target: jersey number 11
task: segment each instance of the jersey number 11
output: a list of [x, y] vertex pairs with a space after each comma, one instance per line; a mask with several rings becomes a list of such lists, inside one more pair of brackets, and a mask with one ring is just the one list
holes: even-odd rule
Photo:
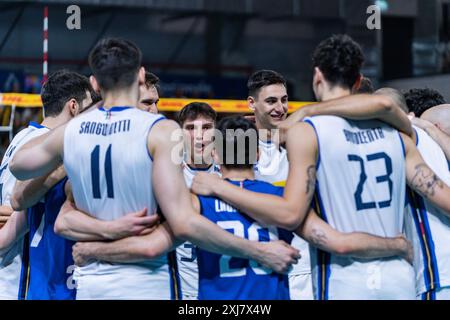
[[[93, 195], [94, 199], [101, 199], [100, 184], [100, 145], [97, 145], [91, 153], [91, 171], [92, 185]], [[114, 192], [112, 170], [112, 160], [111, 162], [112, 145], [110, 144], [107, 149], [105, 158], [104, 167], [104, 172], [106, 177], [107, 193], [107, 198], [114, 198]]]

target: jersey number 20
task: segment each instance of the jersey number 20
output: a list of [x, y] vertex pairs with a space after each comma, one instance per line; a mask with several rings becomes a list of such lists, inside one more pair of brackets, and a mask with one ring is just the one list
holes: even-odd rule
[[[247, 272], [246, 268], [233, 268], [230, 266], [232, 260], [244, 260], [242, 259], [234, 258], [230, 256], [223, 255], [220, 259], [220, 277], [236, 277], [245, 276]], [[268, 233], [270, 241], [278, 240], [278, 231], [276, 227], [270, 227], [264, 228], [257, 223], [253, 223], [248, 229], [248, 240], [253, 241], [260, 241], [259, 236], [259, 230], [266, 230]], [[239, 237], [244, 238], [244, 226], [242, 222], [237, 220], [231, 221], [218, 221], [217, 224], [223, 229], [232, 230], [233, 234]], [[259, 264], [253, 260], [249, 260], [249, 266], [253, 271], [257, 275], [267, 275], [272, 273], [272, 270], [263, 267]]]

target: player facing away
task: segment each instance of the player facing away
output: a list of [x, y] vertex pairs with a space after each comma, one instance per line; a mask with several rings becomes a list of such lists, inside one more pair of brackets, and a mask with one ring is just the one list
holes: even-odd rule
[[[446, 155], [447, 159], [450, 164], [450, 130], [449, 125], [442, 121], [445, 117], [444, 113], [442, 120], [435, 117], [430, 118], [428, 110], [435, 107], [439, 106], [438, 109], [446, 113], [449, 105], [447, 105], [443, 96], [437, 91], [429, 88], [421, 89], [415, 88], [417, 89], [412, 89], [404, 93], [408, 109], [409, 115], [414, 117], [412, 121], [414, 125], [415, 125], [426, 131], [440, 146]], [[439, 116], [440, 112], [434, 112], [434, 114]]]
[[[199, 172], [218, 173], [218, 169], [213, 163], [211, 153], [212, 149], [215, 124], [217, 114], [212, 107], [205, 103], [201, 102], [192, 102], [182, 108], [178, 114], [177, 120], [183, 131], [185, 146], [185, 150], [183, 164], [183, 172], [186, 184], [189, 189], [191, 185], [193, 177]], [[177, 269], [180, 280], [181, 292], [183, 300], [196, 300], [198, 296], [198, 278], [197, 249], [191, 242], [186, 242], [176, 248], [176, 257]]]
[[[450, 258], [450, 249], [447, 242], [450, 237], [450, 214], [446, 213], [424, 197], [408, 189], [407, 191], [408, 203], [405, 214], [406, 228], [406, 233], [413, 243], [414, 253], [414, 264], [416, 276], [416, 293], [418, 299], [429, 300], [450, 300], [450, 271], [448, 267]], [[446, 157], [438, 143], [424, 130], [414, 125], [416, 146], [426, 163], [446, 185], [450, 185], [450, 174]], [[444, 123], [450, 120], [450, 107], [445, 114], [439, 106], [426, 109], [422, 107], [422, 117], [426, 115], [429, 119], [438, 118]], [[394, 89], [384, 88], [376, 92], [382, 94], [387, 92], [402, 102], [404, 113], [408, 112], [405, 99], [401, 93]], [[408, 98], [410, 103], [420, 106], [420, 96], [418, 93]], [[416, 118], [413, 123], [422, 123], [426, 121]], [[429, 131], [435, 130], [431, 127]], [[426, 128], [430, 124], [425, 124]]]
[[[217, 196], [255, 218], [276, 225], [283, 225], [291, 231], [301, 224], [308, 212], [315, 193], [314, 204], [322, 218], [332, 227], [341, 232], [361, 231], [383, 237], [393, 237], [403, 232], [403, 209], [405, 198], [405, 179], [411, 188], [424, 195], [437, 206], [446, 211], [450, 210], [448, 199], [450, 191], [424, 162], [410, 138], [379, 121], [353, 121], [333, 116], [310, 117], [307, 122], [299, 123], [288, 130], [286, 142], [289, 162], [289, 174], [283, 198], [279, 198], [252, 193], [229, 185], [213, 176], [197, 175], [194, 180], [192, 189], [197, 193]], [[406, 261], [397, 258], [365, 260], [341, 257], [335, 254], [327, 254], [319, 250], [312, 253], [315, 293], [317, 299], [415, 299], [413, 271]], [[338, 35], [323, 41], [314, 52], [314, 70], [313, 87], [318, 101], [325, 101], [349, 95], [360, 78], [360, 69], [363, 59], [360, 47], [348, 36]]]
[[[182, 139], [173, 138], [180, 129], [177, 124], [160, 116], [136, 109], [139, 99], [139, 85], [145, 81], [145, 71], [141, 66], [141, 52], [132, 42], [119, 39], [103, 39], [90, 52], [89, 61], [93, 74], [91, 80], [94, 90], [100, 89], [104, 106], [71, 120], [68, 125], [59, 127], [28, 146], [15, 156], [11, 165], [12, 171], [19, 179], [27, 179], [46, 174], [63, 162], [72, 187], [75, 204], [81, 210], [101, 220], [112, 220], [146, 208], [149, 214], [155, 214], [157, 200], [173, 234], [211, 251], [238, 257], [251, 258], [279, 272], [284, 271], [300, 257], [297, 251], [282, 241], [266, 243], [253, 242], [236, 237], [218, 227], [208, 220], [194, 213], [189, 194], [184, 182], [181, 167], [173, 157], [182, 149]], [[117, 264], [94, 262], [75, 270], [77, 285], [77, 299], [169, 299], [171, 295], [169, 270], [166, 256], [161, 256], [144, 262]]]
[[433, 89], [427, 88], [414, 88], [405, 92], [404, 94], [408, 108], [408, 111], [412, 113], [417, 117], [421, 117], [424, 112], [429, 109], [436, 106], [440, 105], [445, 104], [445, 100], [441, 93]]
[[[3, 269], [0, 273], [9, 270], [8, 274], [1, 277], [2, 281], [9, 279], [9, 284], [2, 284], [0, 291], [7, 292], [17, 291], [19, 285], [19, 299], [25, 299], [32, 295], [45, 299], [69, 298], [74, 291], [67, 288], [66, 283], [68, 278], [67, 267], [74, 264], [70, 252], [72, 244], [67, 244], [66, 254], [60, 250], [65, 247], [66, 240], [53, 234], [53, 227], [48, 221], [55, 218], [60, 209], [57, 204], [65, 199], [58, 196], [64, 182], [59, 170], [41, 179], [31, 180], [23, 182], [16, 180], [7, 169], [8, 159], [26, 142], [68, 121], [82, 111], [91, 104], [91, 86], [87, 78], [74, 72], [62, 70], [52, 74], [43, 86], [41, 94], [45, 117], [41, 124], [33, 122], [15, 137], [4, 159], [2, 179], [5, 183], [3, 189], [6, 202], [15, 209], [15, 213], [0, 231], [0, 247], [11, 247], [8, 255], [23, 244], [24, 256], [21, 266], [13, 263]], [[18, 206], [17, 198], [15, 190], [18, 184], [20, 188], [20, 198], [29, 202], [26, 206]], [[20, 281], [15, 279], [20, 272]], [[26, 209], [39, 202], [34, 208]], [[49, 196], [52, 201], [46, 201]], [[6, 262], [9, 258], [5, 256]]]
[[450, 111], [450, 104], [443, 104], [431, 108], [424, 112], [420, 117], [413, 117], [412, 122], [415, 126], [422, 129], [439, 144], [446, 156], [449, 166], [450, 171], [450, 125], [445, 121], [448, 119], [448, 115]]
[[[154, 74], [150, 72], [146, 71], [145, 74], [145, 79], [144, 83], [139, 86], [139, 92], [140, 98], [138, 106], [139, 109], [145, 111], [155, 114], [159, 114], [158, 105], [160, 98], [160, 93], [159, 78]], [[99, 105], [101, 105], [101, 101], [99, 101]], [[100, 96], [98, 100], [101, 100]]]

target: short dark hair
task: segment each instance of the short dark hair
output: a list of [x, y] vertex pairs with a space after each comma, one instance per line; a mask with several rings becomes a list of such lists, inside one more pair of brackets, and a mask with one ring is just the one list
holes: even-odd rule
[[433, 89], [425, 88], [420, 89], [416, 88], [408, 91], [404, 93], [409, 112], [413, 112], [416, 117], [420, 117], [424, 112], [433, 107], [446, 103], [444, 97], [437, 91]]
[[318, 45], [313, 54], [313, 66], [318, 67], [325, 77], [332, 85], [347, 88], [352, 88], [360, 75], [360, 71], [364, 61], [364, 56], [360, 45], [347, 35], [333, 35], [333, 36], [323, 41]]
[[160, 88], [159, 83], [160, 79], [154, 74], [150, 72], [146, 71], [145, 74], [145, 84], [147, 88], [151, 88], [149, 87], [154, 86], [159, 94], [160, 92]]
[[127, 88], [131, 86], [135, 80], [139, 69], [141, 66], [142, 54], [139, 48], [133, 43], [127, 40], [116, 38], [109, 38], [99, 41], [89, 54], [89, 64], [96, 79], [101, 89], [109, 91], [110, 90]]
[[63, 110], [65, 105], [70, 99], [74, 99], [81, 105], [83, 100], [87, 97], [87, 90], [91, 93], [93, 92], [91, 85], [87, 77], [71, 71], [63, 69], [52, 73], [42, 87], [41, 92], [41, 98], [43, 105], [45, 116], [58, 116]]
[[375, 90], [371, 80], [369, 78], [365, 77], [361, 79], [361, 82], [360, 87], [357, 91], [358, 94], [371, 94], [375, 92]]
[[252, 74], [249, 79], [247, 83], [248, 92], [249, 96], [254, 96], [252, 97], [257, 98], [260, 89], [267, 86], [277, 84], [283, 84], [286, 88], [286, 81], [283, 76], [279, 73], [275, 71], [271, 70], [259, 70]]
[[215, 122], [217, 118], [217, 113], [209, 104], [202, 102], [192, 102], [183, 107], [179, 112], [177, 118], [179, 125], [182, 126], [188, 120], [192, 120], [202, 116], [206, 118], [209, 118]]
[[102, 98], [101, 94], [96, 92], [92, 90], [91, 92], [92, 104], [93, 105], [101, 101], [102, 99]]
[[[226, 117], [219, 121], [215, 136], [215, 146], [220, 159], [220, 165], [230, 168], [239, 169], [247, 169], [252, 168], [257, 161], [257, 154], [259, 137], [257, 128], [255, 124], [241, 116], [229, 116], [231, 117]], [[244, 145], [244, 149], [238, 147]], [[233, 154], [227, 154], [230, 150]]]

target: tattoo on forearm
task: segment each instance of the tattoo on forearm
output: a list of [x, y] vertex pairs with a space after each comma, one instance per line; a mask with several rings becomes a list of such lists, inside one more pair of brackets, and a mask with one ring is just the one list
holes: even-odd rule
[[316, 229], [315, 227], [312, 231], [311, 239], [310, 239], [313, 245], [319, 248], [322, 248], [326, 246], [328, 240], [326, 234], [320, 229]]
[[411, 187], [420, 193], [426, 198], [434, 196], [436, 188], [443, 188], [444, 186], [443, 182], [439, 178], [433, 171], [431, 171], [425, 163], [421, 163], [415, 167], [415, 174], [412, 180]]
[[316, 180], [316, 169], [315, 165], [312, 165], [307, 168], [307, 173], [306, 190], [306, 194], [312, 194], [315, 188]]

